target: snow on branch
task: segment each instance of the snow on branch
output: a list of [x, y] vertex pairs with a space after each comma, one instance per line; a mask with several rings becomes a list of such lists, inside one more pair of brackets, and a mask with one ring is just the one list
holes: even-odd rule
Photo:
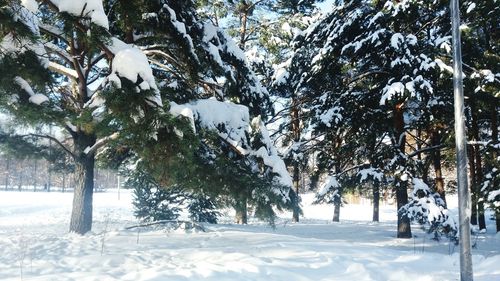
[[[270, 168], [273, 173], [277, 175], [278, 182], [284, 186], [292, 187], [292, 181], [284, 163], [274, 147], [264, 124], [259, 118], [255, 118], [250, 122], [249, 109], [245, 106], [236, 104], [229, 102], [222, 102], [215, 99], [204, 99], [192, 103], [179, 105], [175, 103], [171, 103], [170, 113], [175, 116], [184, 116], [190, 120], [192, 128], [196, 133], [196, 124], [203, 128], [211, 130], [218, 133], [219, 137], [231, 147], [239, 154], [243, 156], [254, 156], [263, 161], [264, 165]], [[250, 136], [259, 138], [260, 147], [252, 147]], [[277, 194], [280, 191], [276, 190]]]
[[104, 11], [103, 4], [102, 0], [52, 0], [48, 2], [50, 2], [56, 7], [58, 8], [59, 12], [66, 12], [72, 15], [79, 17], [85, 17], [90, 18], [91, 22], [104, 28], [109, 30], [109, 22], [107, 17]]
[[71, 69], [57, 63], [50, 61], [48, 65], [48, 69], [65, 76], [69, 78], [74, 80], [78, 79], [78, 72], [73, 69]]
[[36, 94], [32, 88], [26, 80], [19, 76], [14, 77], [14, 82], [20, 86], [23, 90], [29, 94], [30, 97], [28, 101], [37, 105], [41, 105], [42, 103], [47, 102], [49, 101], [48, 97], [42, 94]]
[[121, 88], [121, 81], [119, 77], [125, 78], [133, 83], [137, 83], [140, 77], [142, 81], [137, 87], [138, 92], [142, 90], [153, 90], [157, 94], [149, 100], [154, 104], [161, 107], [162, 106], [162, 102], [158, 87], [157, 87], [149, 61], [144, 52], [132, 45], [127, 44], [116, 38], [112, 38], [112, 42], [111, 45], [107, 46], [114, 55], [112, 63], [112, 71], [108, 78], [109, 81], [119, 88]]
[[85, 148], [84, 153], [88, 155], [90, 155], [95, 154], [98, 149], [104, 146], [109, 143], [109, 142], [118, 138], [120, 133], [116, 132], [108, 136], [97, 140], [95, 144], [93, 146]]

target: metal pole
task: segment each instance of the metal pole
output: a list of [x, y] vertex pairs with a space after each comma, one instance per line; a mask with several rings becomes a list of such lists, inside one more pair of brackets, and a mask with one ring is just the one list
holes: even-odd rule
[[466, 137], [465, 130], [464, 100], [463, 89], [462, 58], [461, 50], [460, 25], [459, 0], [451, 0], [451, 13], [452, 27], [453, 49], [453, 74], [455, 117], [455, 131], [456, 143], [457, 165], [458, 199], [459, 203], [459, 222], [460, 244], [460, 281], [473, 281], [473, 275], [470, 236], [470, 220], [471, 200], [468, 186], [467, 165]]

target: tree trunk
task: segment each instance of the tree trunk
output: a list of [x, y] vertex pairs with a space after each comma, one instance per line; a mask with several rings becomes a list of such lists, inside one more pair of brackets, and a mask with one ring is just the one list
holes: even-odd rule
[[20, 168], [18, 174], [18, 190], [21, 191], [22, 191], [23, 181], [23, 175], [24, 169], [22, 164], [24, 163], [20, 162], [19, 165]]
[[247, 33], [247, 28], [248, 14], [249, 12], [248, 7], [241, 7], [243, 8], [240, 12], [240, 24], [241, 22], [240, 31], [240, 40], [239, 45], [242, 50], [245, 51], [245, 47], [247, 39], [246, 37]]
[[90, 155], [78, 160], [76, 164], [76, 184], [74, 192], [73, 205], [70, 226], [70, 232], [74, 232], [78, 234], [84, 234], [90, 231], [92, 227], [92, 209], [94, 182], [93, 183], [94, 173], [94, 164], [95, 160], [93, 155]]
[[47, 192], [50, 192], [51, 187], [52, 183], [52, 172], [50, 167], [51, 167], [50, 161], [47, 165], [48, 171], [48, 178], [46, 187]]
[[33, 175], [33, 191], [36, 192], [37, 182], [37, 161], [35, 158], [34, 162]]
[[373, 188], [372, 186], [373, 194], [373, 216], [372, 221], [375, 222], [379, 222], [379, 213], [380, 195], [380, 189], [379, 184], [377, 181], [373, 181]]
[[[332, 220], [334, 222], [339, 222], [340, 220], [340, 210], [342, 202], [342, 188], [343, 187], [339, 186], [337, 192], [337, 193], [334, 198], [334, 212]], [[340, 174], [340, 172], [341, 168], [339, 163], [338, 162], [338, 155], [336, 155], [334, 156], [337, 162], [337, 163], [335, 166], [335, 173], [336, 175]]]
[[340, 210], [342, 199], [340, 193], [340, 192], [335, 196], [334, 203], [334, 212], [332, 220], [334, 222], [339, 222], [340, 220]]
[[81, 132], [79, 134], [75, 134], [74, 138], [76, 150], [78, 151], [77, 158], [75, 162], [75, 166], [76, 184], [74, 190], [73, 206], [70, 224], [70, 232], [74, 232], [80, 234], [84, 234], [90, 231], [92, 227], [92, 221], [94, 182], [95, 155], [84, 153], [85, 149], [94, 145], [96, 141], [96, 135], [88, 134]]
[[[498, 144], [498, 120], [497, 116], [498, 112], [496, 106], [493, 106], [491, 114], [491, 124], [492, 136], [491, 138], [494, 145]], [[495, 209], [496, 227], [496, 231], [500, 233], [500, 207], [496, 207]], [[493, 161], [496, 161], [497, 157], [497, 153], [495, 149], [494, 151], [493, 149], [492, 156]], [[497, 186], [498, 183], [493, 182], [493, 186]]]
[[9, 185], [10, 171], [11, 160], [10, 157], [7, 157], [6, 161], [6, 165], [5, 182], [5, 190], [8, 190]]
[[293, 174], [293, 188], [296, 194], [296, 203], [293, 209], [293, 216], [292, 221], [295, 222], [299, 222], [299, 201], [300, 203], [299, 196], [299, 172], [298, 163], [294, 163]]
[[[478, 218], [479, 230], [486, 229], [486, 225], [484, 209], [484, 202], [481, 189], [483, 178], [482, 164], [481, 153], [479, 144], [475, 144], [474, 147], [475, 167], [476, 171], [475, 176], [476, 174], [476, 190], [477, 194]], [[471, 106], [472, 118], [472, 128], [473, 138], [476, 142], [480, 141], [479, 135], [478, 118], [478, 114], [477, 110], [475, 106]]]
[[65, 192], [66, 182], [66, 173], [63, 172], [62, 179], [62, 190], [63, 194]]
[[247, 200], [246, 197], [241, 197], [243, 198], [240, 198], [235, 207], [234, 206], [236, 212], [235, 217], [235, 223], [238, 224], [247, 224], [248, 222]]
[[[300, 200], [299, 191], [300, 183], [299, 185], [300, 177], [300, 172], [298, 160], [293, 157], [293, 187], [296, 193], [297, 200], [296, 201], [296, 205], [293, 210], [293, 222], [299, 222], [299, 208]], [[300, 140], [300, 130], [299, 109], [296, 98], [294, 98], [292, 102], [293, 103], [292, 110], [292, 120], [291, 120], [293, 139], [296, 145]]]
[[[399, 181], [396, 185], [396, 197], [398, 214], [397, 227], [397, 238], [412, 238], [411, 230], [411, 226], [410, 221], [408, 217], [400, 214], [399, 210], [408, 203], [407, 185], [405, 181], [397, 180]], [[394, 125], [396, 136], [397, 145], [401, 153], [405, 155], [405, 149], [406, 141], [405, 136], [404, 119], [404, 115], [403, 104], [396, 104], [394, 111]]]
[[500, 209], [498, 208], [497, 207], [495, 212], [496, 222], [496, 229], [497, 233], [500, 232]]
[[[480, 152], [480, 148], [478, 144], [476, 144], [474, 150], [475, 157], [476, 179], [476, 189], [478, 200], [477, 199], [478, 215], [479, 230], [486, 229], [485, 213], [484, 206], [484, 201], [481, 195], [482, 194], [481, 189], [481, 185], [483, 180], [482, 161]], [[473, 119], [473, 124], [474, 122], [473, 129], [474, 137], [476, 141], [479, 141], [479, 136], [477, 120], [477, 115]]]
[[468, 145], [468, 151], [467, 149], [468, 154], [469, 168], [470, 179], [471, 201], [471, 224], [474, 225], [478, 225], [478, 219], [477, 205], [478, 195], [476, 191], [476, 176], [475, 171], [476, 173], [474, 154], [474, 148], [472, 145]]
[[406, 216], [403, 215], [399, 213], [399, 211], [402, 207], [408, 203], [407, 187], [406, 182], [400, 182], [396, 188], [397, 207], [398, 211], [398, 225], [397, 238], [410, 238], [412, 237], [411, 230], [411, 226], [410, 219]]
[[[441, 154], [439, 149], [437, 149], [432, 152], [433, 167], [435, 172], [435, 181], [436, 191], [444, 202], [446, 207], [445, 189], [444, 180], [442, 175], [441, 158]], [[434, 129], [431, 134], [431, 140], [432, 146], [439, 146], [441, 143], [441, 137], [439, 131], [439, 129]]]

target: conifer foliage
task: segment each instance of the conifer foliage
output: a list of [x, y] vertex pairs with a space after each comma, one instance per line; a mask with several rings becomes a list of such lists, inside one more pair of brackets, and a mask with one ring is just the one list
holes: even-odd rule
[[[318, 200], [332, 200], [336, 207], [341, 203], [342, 189], [363, 178], [362, 174], [368, 171], [372, 174], [382, 173], [385, 180], [395, 192], [398, 209], [405, 207], [408, 202], [408, 189], [415, 185], [415, 181], [424, 180], [444, 199], [444, 187], [441, 164], [444, 160], [441, 156], [442, 148], [453, 145], [442, 136], [449, 135], [452, 116], [450, 50], [448, 7], [443, 1], [430, 1], [426, 2], [406, 0], [402, 1], [337, 1], [332, 11], [319, 20], [295, 40], [294, 54], [282, 71], [281, 79], [274, 81], [278, 92], [290, 96], [294, 96], [306, 110], [301, 119], [305, 123], [302, 135], [302, 151], [315, 151], [310, 157], [317, 158], [317, 170], [332, 177], [318, 194]], [[397, 236], [403, 238], [411, 237], [409, 216], [399, 211]], [[468, 68], [477, 72], [470, 77], [484, 77], [488, 63], [479, 63], [494, 51], [476, 51], [478, 66]], [[490, 75], [490, 88], [479, 86], [476, 91], [496, 92], [498, 88], [492, 87], [496, 80]], [[487, 23], [482, 25], [483, 30], [471, 33], [480, 36], [494, 34]], [[468, 3], [469, 13], [475, 11], [476, 3]], [[435, 175], [434, 180], [428, 177], [432, 169]], [[492, 100], [494, 104], [499, 104], [497, 97]], [[488, 46], [495, 46], [493, 38]], [[476, 171], [476, 182], [480, 181], [478, 176]], [[497, 117], [498, 111], [491, 115]]]
[[[267, 92], [248, 65], [244, 54], [229, 36], [210, 22], [198, 19], [193, 1], [112, 1], [82, 0], [26, 1], [6, 0], [1, 2], [1, 53], [0, 70], [11, 69], [1, 79], [1, 107], [29, 128], [42, 128], [40, 132], [23, 135], [21, 139], [34, 145], [43, 145], [42, 139], [51, 139], [74, 160], [79, 181], [75, 193], [70, 231], [82, 234], [91, 230], [92, 214], [93, 172], [97, 155], [116, 167], [135, 159], [144, 163], [139, 167], [165, 188], [174, 188], [181, 180], [190, 193], [200, 189], [209, 175], [203, 179], [199, 176], [204, 165], [212, 166], [221, 185], [210, 184], [212, 194], [223, 196], [227, 202], [234, 200], [236, 194], [247, 194], [252, 202], [257, 202], [256, 211], [264, 217], [273, 217], [272, 201], [281, 208], [289, 205], [292, 199], [286, 173], [271, 143], [261, 119], [271, 109]], [[233, 167], [230, 163], [239, 163], [234, 174], [243, 173], [247, 181], [235, 185], [213, 166], [220, 159], [224, 165]], [[181, 165], [192, 168], [184, 176], [179, 172]], [[43, 129], [47, 125], [57, 128], [57, 135]], [[198, 104], [209, 104], [213, 106], [194, 110]], [[230, 123], [235, 116], [240, 123]], [[199, 197], [199, 205], [207, 205]], [[239, 135], [232, 139], [235, 129]], [[10, 137], [19, 137], [15, 131]], [[250, 185], [252, 181], [261, 184]]]

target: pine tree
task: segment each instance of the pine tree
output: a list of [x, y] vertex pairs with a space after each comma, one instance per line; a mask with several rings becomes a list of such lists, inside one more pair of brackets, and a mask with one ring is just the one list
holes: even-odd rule
[[[440, 138], [434, 137], [434, 144], [425, 142], [421, 139], [408, 137], [419, 131], [432, 131], [429, 121], [438, 116], [445, 123], [448, 117], [435, 115], [439, 108], [446, 108], [452, 103], [444, 96], [450, 83], [446, 74], [447, 68], [441, 47], [449, 46], [447, 32], [449, 24], [443, 15], [448, 11], [446, 5], [439, 3], [430, 3], [423, 5], [417, 1], [344, 1], [342, 5], [337, 5], [333, 11], [314, 24], [300, 37], [295, 40], [295, 52], [284, 76], [282, 91], [300, 96], [311, 115], [306, 117], [311, 138], [308, 142], [315, 142], [317, 149], [325, 154], [323, 164], [325, 171], [333, 175], [339, 185], [330, 185], [331, 193], [339, 195], [342, 188], [341, 177], [358, 175], [365, 169], [382, 172], [394, 188], [399, 209], [408, 202], [407, 190], [412, 184], [411, 179], [425, 176], [422, 167], [426, 167], [422, 154], [435, 153], [434, 158], [440, 162], [440, 157], [436, 154], [442, 147]], [[408, 217], [398, 215], [398, 238], [412, 237]], [[319, 197], [328, 193], [323, 189]], [[434, 170], [440, 171], [437, 163]]]
[[[146, 22], [139, 19], [128, 23], [132, 26], [134, 43], [143, 47], [154, 67], [154, 73], [158, 80], [163, 100], [171, 101], [169, 108], [169, 125], [156, 133], [158, 140], [139, 145], [133, 142], [117, 141], [113, 150], [108, 151], [111, 158], [120, 161], [127, 159], [127, 154], [140, 159], [141, 169], [152, 175], [162, 188], [176, 186], [191, 194], [205, 193], [227, 205], [239, 207], [238, 199], [252, 203], [263, 218], [273, 219], [274, 211], [270, 207], [274, 204], [281, 208], [289, 204], [290, 196], [286, 186], [281, 184], [280, 178], [288, 176], [281, 171], [277, 174], [268, 157], [277, 157], [261, 121], [271, 107], [267, 92], [251, 69], [244, 54], [229, 36], [211, 22], [203, 18], [199, 19], [193, 2], [163, 1], [159, 4], [147, 2], [135, 8], [147, 16]], [[266, 202], [263, 198], [273, 199]]]
[[[498, 149], [495, 145], [498, 141], [498, 112], [500, 79], [493, 73], [498, 73], [498, 67], [500, 60], [498, 53], [500, 46], [500, 39], [496, 31], [499, 23], [500, 9], [495, 1], [465, 1], [462, 6], [462, 12], [466, 25], [463, 26], [463, 64], [466, 77], [464, 84], [467, 95], [469, 138], [473, 142], [468, 146], [469, 156], [471, 184], [473, 202], [471, 224], [478, 225], [478, 229], [486, 229], [486, 222], [484, 200], [496, 204], [494, 193], [489, 197], [489, 192], [495, 190], [494, 185], [498, 176], [496, 172]], [[497, 231], [500, 227], [498, 209], [493, 205], [496, 211]]]
[[[38, 6], [34, 1], [23, 1], [23, 6], [17, 1], [2, 1], [1, 45], [2, 53], [0, 67], [3, 71], [9, 69], [0, 82], [2, 97], [1, 106], [19, 122], [30, 126], [51, 125], [63, 130], [69, 141], [63, 141], [46, 131], [39, 134], [32, 133], [22, 136], [23, 140], [34, 145], [40, 144], [39, 139], [49, 139], [74, 160], [77, 177], [70, 226], [70, 231], [83, 234], [91, 230], [92, 222], [92, 198], [94, 187], [93, 181], [96, 152], [111, 141], [121, 136], [120, 116], [114, 116], [109, 109], [116, 105], [115, 99], [128, 99], [128, 106], [120, 109], [141, 120], [139, 113], [145, 110], [154, 110], [162, 103], [157, 99], [158, 91], [146, 58], [140, 50], [124, 43], [109, 33], [109, 23], [100, 2], [92, 2], [80, 1], [69, 6], [61, 2], [45, 1]], [[151, 132], [152, 125], [140, 124], [146, 132]], [[134, 63], [138, 69], [134, 72], [129, 69], [127, 63]]]

